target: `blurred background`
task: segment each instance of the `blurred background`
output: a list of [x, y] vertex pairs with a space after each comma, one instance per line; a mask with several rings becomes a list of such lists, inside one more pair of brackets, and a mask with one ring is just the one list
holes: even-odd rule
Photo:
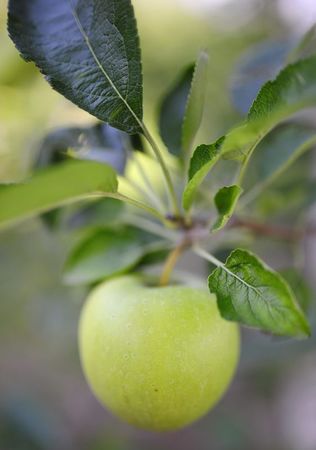
[[[62, 282], [62, 270], [69, 243], [67, 231], [60, 229], [54, 231], [39, 218], [0, 234], [0, 450], [136, 450], [161, 449], [272, 450], [316, 450], [316, 350], [314, 338], [304, 341], [278, 340], [254, 331], [243, 331], [243, 348], [238, 373], [229, 391], [219, 405], [202, 420], [183, 431], [162, 435], [140, 431], [121, 423], [105, 411], [92, 396], [82, 374], [79, 362], [76, 338], [78, 316], [86, 293], [84, 289], [66, 287]], [[162, 97], [172, 86], [189, 63], [193, 62], [200, 48], [206, 48], [211, 56], [207, 104], [204, 122], [200, 132], [200, 140], [211, 141], [243, 118], [261, 84], [277, 73], [287, 53], [298, 39], [316, 20], [316, 2], [312, 0], [134, 0], [142, 46], [145, 89], [145, 114], [152, 128], [156, 128], [158, 107]], [[30, 172], [41, 141], [48, 132], [58, 127], [93, 124], [95, 120], [72, 105], [52, 90], [32, 65], [21, 60], [6, 32], [6, 0], [0, 2], [0, 183], [20, 181]], [[251, 246], [274, 267], [297, 266], [305, 276], [307, 285], [302, 286], [311, 322], [315, 325], [316, 237], [310, 236], [295, 245], [257, 237]], [[315, 157], [311, 151], [302, 158], [284, 181], [283, 189], [275, 187], [256, 204], [256, 215], [264, 214], [275, 220], [291, 221], [301, 215], [303, 182], [316, 175]], [[316, 126], [315, 112], [308, 112], [303, 118], [312, 126]], [[315, 212], [311, 203], [307, 219], [312, 224]], [[281, 218], [279, 212], [286, 202], [287, 216]]]

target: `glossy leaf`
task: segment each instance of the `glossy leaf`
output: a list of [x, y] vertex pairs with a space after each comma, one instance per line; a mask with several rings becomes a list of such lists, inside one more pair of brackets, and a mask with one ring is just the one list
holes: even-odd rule
[[170, 153], [176, 156], [180, 157], [183, 155], [182, 148], [182, 129], [188, 96], [190, 92], [191, 83], [194, 71], [194, 66], [190, 65], [184, 72], [176, 82], [169, 92], [165, 95], [160, 108], [159, 123], [160, 133], [163, 140]]
[[213, 231], [218, 231], [226, 225], [234, 211], [235, 207], [242, 192], [241, 186], [236, 185], [226, 186], [220, 189], [215, 196], [214, 200], [219, 216], [212, 228]]
[[4, 228], [13, 224], [63, 205], [77, 201], [87, 196], [96, 192], [109, 193], [115, 193], [117, 189], [117, 181], [115, 171], [110, 167], [99, 163], [84, 161], [73, 161], [60, 164], [51, 168], [39, 171], [24, 183], [16, 185], [6, 185], [0, 187], [0, 228]]
[[142, 78], [139, 42], [133, 8], [130, 0], [10, 0], [8, 27], [10, 36], [25, 60], [35, 62], [53, 88], [77, 105], [103, 121], [128, 133], [141, 132], [142, 108]]
[[105, 228], [101, 228], [93, 231], [76, 246], [70, 255], [65, 265], [64, 275], [65, 281], [69, 284], [86, 284], [127, 272], [141, 262], [145, 255], [157, 247], [152, 248], [152, 241], [153, 237], [147, 233], [143, 232], [131, 227], [127, 227]]
[[208, 56], [206, 52], [202, 51], [199, 55], [196, 64], [190, 90], [185, 112], [182, 130], [182, 147], [184, 156], [190, 155], [196, 136], [201, 124], [202, 120], [205, 102], [208, 70]]
[[271, 269], [253, 254], [245, 250], [237, 249], [231, 253], [224, 266], [217, 267], [209, 277], [209, 288], [211, 293], [216, 293], [219, 309], [223, 317], [228, 320], [238, 321], [245, 325], [258, 328], [277, 335], [292, 336], [305, 336], [310, 334], [309, 326], [301, 310], [296, 302], [293, 292], [282, 277]]
[[193, 155], [190, 162], [189, 174], [189, 178], [188, 183], [184, 191], [183, 196], [183, 205], [184, 209], [188, 210], [192, 205], [196, 193], [198, 188], [205, 178], [210, 170], [220, 158], [222, 146], [224, 142], [224, 138], [222, 137], [213, 144], [207, 145], [202, 145], [198, 146]]

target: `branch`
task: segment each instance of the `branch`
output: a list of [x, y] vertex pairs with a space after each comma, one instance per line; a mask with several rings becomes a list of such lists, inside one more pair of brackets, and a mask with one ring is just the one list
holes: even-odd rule
[[289, 241], [299, 240], [303, 238], [307, 235], [311, 235], [316, 234], [316, 227], [300, 228], [289, 227], [282, 225], [260, 223], [250, 219], [234, 218], [229, 227], [236, 228], [244, 228], [248, 229], [256, 234]]

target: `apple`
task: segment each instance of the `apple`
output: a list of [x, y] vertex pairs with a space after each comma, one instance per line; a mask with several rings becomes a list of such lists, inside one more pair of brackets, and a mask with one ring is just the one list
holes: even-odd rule
[[123, 276], [103, 283], [93, 290], [83, 308], [79, 326], [79, 346], [81, 360], [84, 372], [94, 394], [113, 413], [129, 423], [142, 428], [159, 431], [178, 429], [189, 424], [205, 414], [220, 398], [227, 388], [234, 374], [239, 356], [239, 328], [235, 323], [226, 321], [219, 314], [215, 296], [203, 290], [184, 286], [150, 287], [143, 285], [141, 279], [135, 276]]

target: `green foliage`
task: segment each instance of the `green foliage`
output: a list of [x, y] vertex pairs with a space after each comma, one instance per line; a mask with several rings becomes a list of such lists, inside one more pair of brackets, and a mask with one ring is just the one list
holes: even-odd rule
[[208, 67], [208, 56], [206, 52], [201, 52], [197, 60], [195, 68], [190, 91], [186, 107], [182, 130], [182, 148], [184, 153], [183, 158], [187, 159], [190, 154], [198, 131], [200, 127], [203, 115], [205, 100], [205, 95], [207, 83]]
[[237, 249], [231, 253], [224, 265], [217, 268], [209, 277], [209, 288], [211, 293], [216, 293], [219, 309], [224, 319], [238, 321], [249, 326], [259, 328], [276, 334], [290, 336], [305, 336], [310, 334], [309, 327], [299, 307], [296, 302], [292, 291], [282, 277], [267, 266], [258, 258], [248, 251]]
[[153, 236], [131, 227], [110, 228], [100, 228], [89, 233], [71, 252], [65, 265], [64, 276], [65, 281], [69, 284], [85, 284], [94, 282], [129, 271], [139, 263], [146, 253], [152, 249], [152, 242]]
[[159, 116], [159, 127], [161, 136], [170, 153], [181, 158], [183, 153], [182, 148], [182, 129], [184, 116], [185, 114], [187, 99], [190, 92], [190, 88], [194, 71], [194, 66], [190, 65], [181, 75], [174, 85], [167, 93], [163, 99], [160, 107]]
[[11, 185], [4, 185], [0, 187], [0, 227], [3, 228], [63, 205], [77, 201], [96, 193], [104, 195], [115, 193], [117, 189], [117, 181], [115, 172], [111, 167], [93, 162], [70, 161], [38, 172], [23, 184]]
[[189, 180], [183, 194], [183, 205], [184, 209], [189, 210], [192, 205], [196, 193], [200, 185], [211, 169], [216, 163], [220, 157], [221, 153], [222, 146], [226, 138], [222, 137], [213, 144], [207, 145], [202, 145], [198, 146], [193, 155], [190, 163], [189, 176]]
[[296, 112], [302, 109], [313, 105], [316, 100], [316, 87], [314, 82], [316, 73], [316, 57], [314, 56], [305, 60], [299, 61], [284, 68], [276, 78], [275, 80], [267, 82], [261, 89], [250, 110], [246, 121], [244, 124], [230, 131], [227, 136], [221, 152], [227, 158], [235, 158], [243, 160], [256, 146], [266, 134], [280, 122], [285, 120]]
[[[311, 29], [287, 58], [292, 63], [285, 67], [274, 80], [266, 82], [254, 100], [245, 120], [211, 144], [200, 144], [190, 156], [202, 121], [208, 72], [208, 56], [201, 51], [195, 66], [189, 66], [161, 102], [159, 121], [160, 134], [172, 158], [160, 149], [143, 120], [143, 93], [140, 48], [133, 8], [130, 0], [96, 0], [68, 2], [61, 0], [47, 4], [47, 0], [10, 0], [8, 27], [10, 35], [24, 59], [35, 62], [53, 88], [80, 107], [105, 122], [91, 127], [74, 127], [51, 134], [44, 140], [37, 164], [50, 167], [37, 173], [25, 184], [0, 187], [0, 226], [6, 226], [24, 219], [85, 198], [107, 196], [128, 202], [128, 206], [114, 210], [114, 219], [109, 215], [104, 203], [96, 202], [85, 207], [77, 206], [66, 227], [79, 229], [92, 228], [71, 252], [65, 267], [65, 280], [71, 284], [89, 284], [126, 272], [146, 269], [148, 265], [166, 260], [160, 283], [169, 278], [179, 255], [189, 246], [201, 256], [219, 266], [209, 277], [210, 290], [217, 294], [220, 311], [225, 318], [280, 335], [301, 336], [310, 334], [308, 324], [294, 297], [294, 293], [284, 279], [251, 253], [236, 249], [223, 264], [199, 248], [201, 239], [215, 239], [209, 228], [213, 224], [212, 232], [221, 230], [218, 247], [227, 245], [238, 220], [225, 227], [232, 215], [259, 211], [260, 207], [248, 210], [248, 205], [271, 184], [279, 182], [294, 163], [295, 169], [316, 142], [315, 127], [296, 122], [283, 123], [297, 112], [316, 104], [316, 58], [313, 48], [315, 28]], [[294, 182], [277, 187], [270, 196], [270, 205], [261, 208], [264, 219], [272, 208], [287, 212], [286, 197], [306, 179], [294, 203], [300, 212], [303, 205], [308, 207], [316, 198], [309, 187], [313, 185], [303, 173]], [[128, 137], [124, 134], [143, 134], [153, 153], [148, 150], [144, 166], [129, 150], [133, 147], [133, 137]], [[160, 165], [164, 177], [168, 198], [156, 185], [155, 167]], [[290, 283], [297, 278], [293, 274], [286, 278], [299, 297], [304, 297], [300, 283]], [[90, 162], [63, 162], [67, 154], [82, 159], [94, 159], [105, 164]], [[219, 168], [214, 177], [207, 177], [216, 164]], [[182, 179], [190, 158], [187, 183]], [[120, 173], [119, 183], [114, 172], [113, 167]], [[165, 253], [170, 246], [173, 250], [168, 258]], [[182, 194], [182, 207], [178, 202]]]
[[220, 189], [216, 194], [214, 199], [215, 203], [219, 216], [212, 228], [213, 231], [217, 231], [224, 227], [229, 220], [234, 210], [240, 196], [243, 190], [237, 185], [233, 185], [231, 186], [226, 186]]
[[89, 2], [77, 2], [75, 7], [72, 2], [56, 1], [53, 6], [48, 6], [46, 0], [37, 0], [30, 3], [23, 0], [11, 0], [9, 4], [9, 16], [8, 27], [10, 35], [24, 59], [28, 61], [34, 61], [54, 89], [86, 111], [111, 125], [129, 133], [141, 132], [142, 108], [142, 78], [139, 42], [133, 10], [130, 0], [96, 0]]

